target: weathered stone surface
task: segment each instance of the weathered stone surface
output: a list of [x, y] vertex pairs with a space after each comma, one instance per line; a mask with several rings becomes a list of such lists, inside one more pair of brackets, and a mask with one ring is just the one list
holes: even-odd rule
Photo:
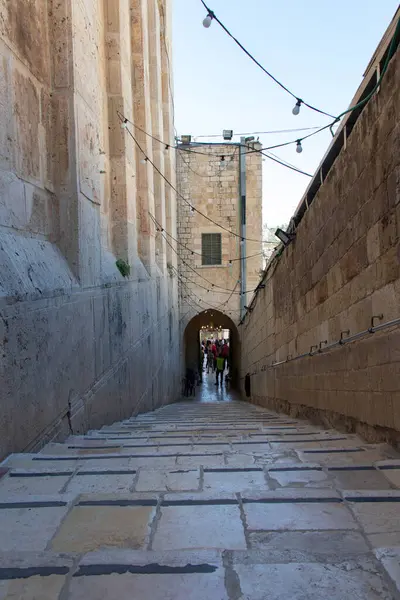
[[[398, 391], [399, 371], [399, 356], [395, 349], [399, 347], [400, 334], [398, 326], [370, 334], [371, 317], [375, 315], [374, 326], [400, 318], [399, 209], [400, 181], [398, 175], [398, 162], [400, 131], [398, 120], [400, 89], [399, 67], [400, 53], [398, 48], [389, 65], [381, 87], [385, 97], [373, 96], [354, 125], [333, 164], [324, 164], [303, 200], [307, 207], [296, 216], [296, 238], [280, 255], [273, 267], [269, 269], [255, 303], [240, 329], [243, 357], [241, 365], [242, 387], [246, 373], [251, 373], [251, 402], [296, 416], [310, 417], [315, 421], [368, 435], [371, 441], [388, 439], [397, 444], [400, 424]], [[383, 39], [363, 81], [362, 88], [375, 80], [376, 63], [391, 41], [389, 32]], [[349, 343], [324, 351], [325, 346], [364, 331], [365, 335]], [[299, 361], [286, 360], [301, 355]], [[339, 134], [333, 152], [338, 148]], [[315, 352], [309, 356], [311, 346]]]
[[155, 550], [207, 548], [236, 549], [245, 548], [246, 544], [238, 506], [220, 506], [211, 504], [204, 506], [180, 506], [162, 507], [160, 521], [158, 525], [153, 544]]
[[[118, 1], [105, 8], [95, 0], [85, 2], [28, 0], [0, 0], [1, 73], [0, 82], [0, 260], [1, 266], [0, 280], [2, 372], [0, 434], [0, 459], [12, 452], [36, 448], [53, 439], [63, 440], [70, 432], [79, 433], [176, 400], [180, 389], [179, 338], [177, 308], [177, 286], [167, 274], [165, 252], [156, 260], [153, 229], [142, 232], [148, 249], [145, 267], [137, 247], [136, 195], [139, 184], [134, 146], [130, 137], [121, 128], [117, 109], [133, 119], [132, 108], [138, 78], [135, 72], [138, 63], [151, 70], [142, 99], [144, 114], [134, 116], [136, 125], [172, 142], [171, 95], [168, 85], [157, 97], [152, 93], [163, 72], [169, 81], [169, 66], [160, 53], [150, 58], [147, 44], [132, 59], [133, 29], [129, 3]], [[167, 2], [154, 12], [152, 31], [169, 45], [169, 21], [165, 16]], [[155, 181], [148, 178], [142, 212], [154, 211]], [[168, 197], [160, 195], [171, 216], [176, 214], [176, 196], [169, 188]], [[175, 177], [173, 152], [162, 159], [170, 180]], [[130, 277], [124, 279], [115, 265], [117, 259], [125, 260], [131, 267]], [[150, 26], [146, 12], [138, 16], [146, 32]], [[148, 121], [149, 113], [157, 113], [157, 132]], [[166, 207], [159, 207], [165, 219]], [[111, 70], [117, 74], [111, 82]], [[113, 140], [118, 139], [118, 153]]]
[[[10, 456], [0, 486], [0, 598], [99, 599], [116, 595], [123, 600], [133, 597], [215, 599], [264, 598], [266, 593], [273, 598], [331, 596], [340, 600], [351, 595], [365, 599], [392, 598], [388, 590], [398, 585], [398, 554], [400, 534], [395, 532], [400, 492], [389, 488], [383, 472], [399, 465], [398, 453], [383, 445], [379, 453], [393, 456], [372, 466], [346, 465], [346, 453], [331, 453], [329, 445], [319, 462], [320, 453], [312, 455], [314, 462], [293, 462], [293, 449], [283, 454], [271, 449], [262, 457], [265, 463], [255, 463], [258, 453], [238, 455], [253, 459], [251, 465], [233, 466], [225, 463], [197, 468], [153, 465], [154, 460], [176, 461], [179, 454], [158, 457], [151, 453], [141, 455], [142, 464], [136, 472], [132, 465], [138, 458], [118, 455], [122, 440], [112, 440], [111, 453], [104, 453], [104, 443], [110, 444], [110, 438], [142, 438], [139, 445], [153, 449], [152, 431], [163, 437], [163, 432], [191, 427], [205, 428], [208, 413], [216, 433], [206, 433], [208, 447], [218, 438], [218, 426], [225, 422], [224, 436], [230, 437], [236, 431], [235, 418], [241, 422], [244, 430], [261, 411], [262, 421], [275, 418], [274, 414], [241, 402], [214, 405], [189, 402], [176, 404], [108, 426], [84, 436], [73, 435], [63, 444], [51, 443], [38, 454]], [[353, 480], [354, 484], [375, 485], [375, 489], [343, 489], [343, 484]], [[380, 446], [364, 444], [359, 440], [365, 454], [376, 453]], [[215, 458], [208, 453], [199, 457], [187, 456], [188, 460]], [[14, 489], [6, 486], [15, 480], [25, 482]], [[292, 433], [299, 436], [304, 424], [298, 423]], [[344, 436], [343, 447], [355, 440], [353, 436]], [[73, 461], [70, 452], [85, 452]], [[58, 482], [69, 480], [57, 493]], [[321, 439], [325, 434], [317, 430], [312, 434]], [[338, 433], [332, 430], [325, 438], [337, 437]], [[337, 480], [338, 473], [346, 478]], [[100, 453], [95, 455], [96, 443]]]
[[60, 530], [52, 541], [52, 549], [58, 552], [86, 552], [95, 550], [99, 548], [106, 547], [145, 548], [148, 542], [149, 526], [154, 515], [154, 508], [142, 506], [76, 506], [64, 521]]
[[332, 529], [356, 529], [359, 527], [346, 507], [339, 504], [323, 503], [306, 503], [296, 502], [295, 504], [287, 502], [285, 503], [275, 503], [245, 504], [244, 508], [249, 529], [256, 530], [274, 530], [297, 529], [303, 530]]
[[0, 600], [10, 600], [14, 599], [25, 600], [39, 599], [44, 600], [53, 600], [57, 599], [65, 583], [65, 577], [54, 575], [44, 577], [35, 576], [24, 579], [17, 579], [6, 581], [0, 581]]
[[15, 508], [2, 508], [0, 511], [0, 544], [2, 552], [25, 551], [40, 551], [45, 550], [67, 512], [67, 506], [55, 507], [33, 507]]
[[160, 491], [165, 491], [170, 492], [174, 491], [197, 490], [199, 486], [199, 481], [200, 475], [199, 470], [194, 470], [178, 469], [166, 471], [151, 469], [141, 469], [138, 480], [135, 487], [135, 492]]
[[368, 600], [392, 600], [392, 595], [387, 586], [376, 571], [373, 562], [364, 560], [357, 562], [347, 562], [340, 565], [300, 564], [293, 563], [285, 565], [269, 565], [257, 564], [250, 566], [235, 566], [239, 578], [241, 591], [244, 597], [250, 600], [263, 600], [267, 589], [271, 600], [283, 600], [289, 596], [295, 600], [311, 597], [317, 600], [322, 600], [328, 596], [335, 600], [341, 600], [348, 595], [355, 597], [359, 596]]

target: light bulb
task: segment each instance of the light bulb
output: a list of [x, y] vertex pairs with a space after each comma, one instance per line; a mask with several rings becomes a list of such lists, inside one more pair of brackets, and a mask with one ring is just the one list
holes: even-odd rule
[[213, 17], [211, 13], [210, 13], [204, 18], [203, 22], [203, 26], [206, 28], [209, 28], [212, 22]]
[[244, 244], [244, 239], [242, 238], [240, 242], [240, 245], [243, 246]]
[[123, 122], [121, 124], [121, 128], [123, 129], [127, 129], [128, 119], [125, 118]]
[[190, 206], [190, 212], [193, 213], [195, 212], [195, 210], [193, 206]]
[[301, 153], [303, 151], [302, 147], [301, 142], [300, 140], [297, 140], [296, 145], [296, 151], [297, 153]]
[[141, 165], [142, 164], [146, 164], [147, 160], [147, 158], [144, 158], [140, 160]]
[[292, 114], [296, 116], [299, 114], [300, 110], [300, 109], [302, 102], [300, 99], [297, 99], [297, 101], [293, 109], [292, 110]]

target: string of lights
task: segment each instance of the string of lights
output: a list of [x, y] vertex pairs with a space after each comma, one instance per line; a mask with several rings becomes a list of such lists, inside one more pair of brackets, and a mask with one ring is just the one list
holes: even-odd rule
[[216, 15], [207, 5], [204, 0], [200, 0], [204, 7], [207, 11], [207, 15], [203, 21], [203, 26], [208, 29], [214, 19], [227, 34], [256, 65], [279, 86], [297, 101], [292, 111], [293, 115], [298, 115], [300, 111], [301, 105], [303, 105], [316, 112], [327, 116], [333, 118], [334, 116], [308, 103], [294, 93], [286, 86], [281, 82], [258, 61], [228, 29], [220, 20]]
[[[245, 238], [233, 231], [222, 225], [213, 219], [209, 217], [201, 211], [192, 205], [177, 189], [167, 178], [148, 156], [127, 126], [123, 127], [128, 133], [133, 140], [140, 151], [144, 155], [143, 163], [149, 162], [155, 170], [162, 178], [189, 207], [191, 211], [197, 213], [216, 226], [233, 236], [240, 239], [242, 244], [246, 240], [250, 242], [262, 243], [262, 240], [258, 240], [249, 238]], [[126, 125], [125, 120], [122, 120], [122, 125]]]
[[[177, 150], [191, 154], [213, 157], [219, 156], [214, 153], [197, 151], [197, 150], [186, 148], [181, 145], [172, 145], [149, 133], [126, 117], [119, 111], [117, 109], [117, 114], [121, 121], [121, 126], [125, 129], [127, 129], [127, 125], [130, 124], [148, 137], [164, 146], [164, 151], [173, 150]], [[257, 150], [252, 149], [249, 153], [268, 150], [300, 142], [332, 126], [329, 123], [329, 125], [321, 127], [312, 133], [299, 139], [293, 140]], [[229, 164], [235, 158], [237, 150], [237, 145], [235, 145], [233, 153], [229, 154], [229, 160], [225, 161], [226, 154], [221, 154], [221, 162], [226, 162], [226, 165], [220, 168], [219, 172], [226, 168]], [[300, 173], [311, 177], [312, 175], [308, 174], [294, 166], [286, 163], [277, 157], [275, 161], [284, 166]], [[316, 128], [303, 128], [298, 130], [286, 130], [289, 131], [302, 131]], [[189, 164], [185, 162], [189, 168], [197, 175], [201, 175], [193, 170]], [[297, 152], [301, 152], [303, 150], [299, 150], [299, 146], [297, 146]], [[263, 156], [270, 158], [267, 154]]]
[[[274, 157], [262, 151], [260, 151], [261, 154], [270, 160], [279, 164], [294, 171], [309, 177], [312, 177], [313, 175], [306, 172], [275, 156]], [[181, 157], [186, 166], [195, 174], [202, 177], [209, 177], [209, 174], [202, 174], [195, 171], [190, 165], [183, 157], [181, 154]], [[225, 162], [225, 166], [220, 168], [216, 173], [217, 176], [223, 170], [227, 168], [227, 167], [234, 158], [234, 153], [230, 160]], [[253, 150], [249, 145], [245, 146]], [[224, 156], [221, 156], [221, 160], [225, 158]], [[182, 149], [178, 147], [179, 152]]]
[[[295, 115], [299, 114], [301, 105], [302, 104], [316, 111], [331, 117], [334, 120], [326, 125], [318, 128], [308, 134], [293, 140], [256, 149], [249, 150], [248, 153], [257, 152], [262, 152], [295, 144], [297, 153], [303, 152], [302, 142], [307, 139], [328, 129], [334, 137], [333, 127], [344, 116], [364, 106], [371, 98], [379, 88], [388, 66], [390, 60], [392, 56], [400, 34], [400, 18], [398, 21], [388, 49], [386, 59], [376, 83], [367, 96], [335, 117], [316, 108], [299, 98], [289, 90], [268, 72], [262, 66], [240, 43], [229, 31], [217, 17], [213, 11], [209, 9], [204, 0], [200, 0], [208, 12], [207, 17], [203, 20], [204, 27], [209, 27], [213, 19], [217, 21], [220, 25], [234, 40], [251, 59], [255, 61], [258, 65], [282, 87], [296, 99], [296, 104], [292, 111]], [[165, 145], [168, 150], [171, 146], [149, 134], [125, 118], [123, 120], [123, 126], [129, 122], [147, 135]], [[176, 146], [182, 151], [195, 154], [204, 155], [209, 155], [207, 153], [179, 146]], [[119, 113], [121, 119], [121, 113]]]
[[329, 128], [333, 137], [334, 135], [333, 126], [339, 122], [342, 117], [364, 106], [372, 97], [379, 88], [388, 67], [389, 62], [393, 54], [396, 44], [400, 35], [400, 18], [399, 18], [389, 47], [387, 53], [386, 59], [375, 84], [372, 90], [367, 95], [367, 96], [335, 117], [333, 117], [333, 121], [325, 126], [321, 127], [315, 131], [311, 133], [294, 140], [261, 148], [260, 150], [251, 149], [248, 153], [264, 151], [284, 147], [289, 145], [296, 144], [296, 152], [300, 154], [303, 150], [302, 145], [303, 141]]
[[[303, 131], [315, 130], [320, 128], [322, 126], [317, 126], [302, 128], [297, 128], [277, 130], [262, 131], [244, 132], [233, 134], [236, 136], [245, 136], [262, 135], [266, 135], [287, 133], [291, 133]], [[195, 140], [199, 138], [220, 138], [222, 134], [214, 134], [206, 135], [198, 135], [192, 136]]]

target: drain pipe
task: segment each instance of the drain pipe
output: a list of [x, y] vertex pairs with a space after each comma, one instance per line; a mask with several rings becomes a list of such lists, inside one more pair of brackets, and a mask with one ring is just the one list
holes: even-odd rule
[[246, 262], [245, 258], [246, 254], [246, 145], [245, 147], [246, 140], [245, 136], [240, 138], [239, 161], [239, 196], [240, 218], [240, 262], [241, 266], [240, 275], [240, 311], [241, 319], [243, 319], [245, 313], [246, 297], [245, 293], [246, 289]]

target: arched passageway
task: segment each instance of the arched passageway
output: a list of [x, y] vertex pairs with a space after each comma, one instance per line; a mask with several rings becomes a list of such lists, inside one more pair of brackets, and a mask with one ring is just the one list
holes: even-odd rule
[[198, 370], [200, 363], [200, 333], [204, 327], [208, 330], [229, 330], [229, 335], [230, 357], [229, 356], [231, 384], [232, 388], [236, 388], [238, 385], [240, 368], [240, 340], [237, 328], [232, 319], [225, 314], [215, 309], [206, 310], [198, 314], [190, 320], [185, 329], [183, 342], [184, 354], [184, 367]]

